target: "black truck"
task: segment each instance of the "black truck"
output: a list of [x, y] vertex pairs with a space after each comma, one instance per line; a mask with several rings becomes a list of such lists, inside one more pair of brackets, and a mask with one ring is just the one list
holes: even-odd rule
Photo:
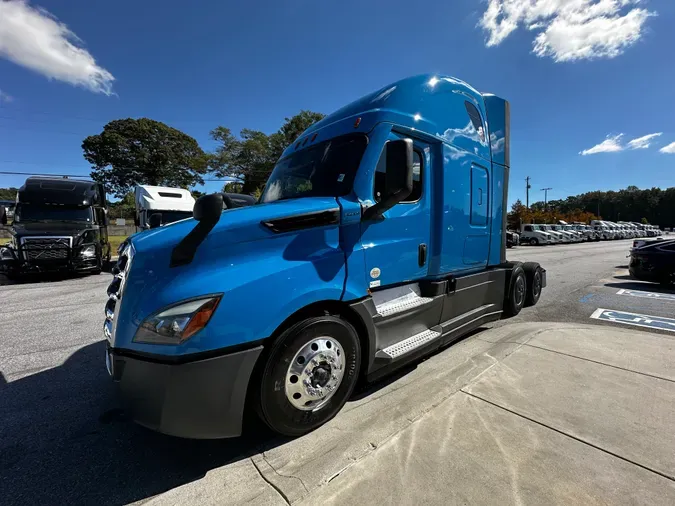
[[[108, 239], [106, 197], [103, 185], [92, 181], [36, 177], [30, 177], [18, 191], [13, 223], [10, 229], [11, 239], [8, 245], [0, 248], [0, 271], [10, 277], [33, 272], [65, 271], [98, 273], [111, 258], [111, 247]], [[5, 225], [7, 217], [0, 217]]]

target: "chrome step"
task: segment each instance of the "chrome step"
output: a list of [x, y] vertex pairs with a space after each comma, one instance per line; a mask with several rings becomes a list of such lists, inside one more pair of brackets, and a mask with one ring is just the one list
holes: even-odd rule
[[419, 286], [416, 282], [415, 284], [374, 292], [372, 296], [377, 312], [381, 316], [385, 317], [432, 302], [434, 298], [425, 297], [421, 296]]
[[416, 349], [436, 339], [441, 336], [441, 332], [432, 329], [428, 329], [404, 340], [394, 344], [378, 352], [377, 356], [381, 358], [386, 358], [395, 359], [415, 350]]

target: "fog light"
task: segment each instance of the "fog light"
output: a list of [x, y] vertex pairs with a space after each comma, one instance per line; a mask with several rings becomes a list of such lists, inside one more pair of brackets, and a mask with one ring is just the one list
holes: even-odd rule
[[90, 246], [86, 246], [80, 253], [80, 257], [81, 256], [84, 258], [91, 258], [95, 256], [96, 254], [96, 250], [94, 245], [88, 245]]

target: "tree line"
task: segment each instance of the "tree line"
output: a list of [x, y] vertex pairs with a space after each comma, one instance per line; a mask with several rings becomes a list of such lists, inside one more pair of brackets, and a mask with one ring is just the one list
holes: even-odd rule
[[658, 225], [662, 228], [675, 228], [675, 187], [664, 189], [659, 188], [641, 189], [634, 185], [618, 191], [593, 191], [559, 200], [552, 200], [547, 203], [535, 201], [528, 210], [519, 199], [514, 203], [508, 217], [509, 225], [516, 228], [522, 223], [555, 223], [559, 220], [570, 222], [577, 221], [587, 223], [594, 219], [602, 219], [615, 222], [624, 221]]
[[105, 125], [101, 133], [86, 137], [82, 144], [84, 158], [92, 165], [91, 179], [105, 184], [106, 191], [123, 200], [134, 187], [140, 184], [189, 188], [202, 183], [207, 175], [222, 178], [233, 178], [235, 182], [228, 189], [249, 194], [258, 194], [283, 151], [307, 128], [324, 117], [321, 113], [304, 110], [290, 118], [286, 118], [279, 130], [271, 134], [251, 129], [242, 129], [238, 136], [225, 126], [218, 126], [210, 132], [210, 136], [217, 144], [213, 152], [205, 152], [194, 138], [164, 123], [146, 118], [113, 120]]

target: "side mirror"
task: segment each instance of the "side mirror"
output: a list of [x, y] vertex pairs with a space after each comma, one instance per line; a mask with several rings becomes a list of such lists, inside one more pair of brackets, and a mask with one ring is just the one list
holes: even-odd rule
[[197, 221], [209, 223], [217, 223], [222, 213], [224, 201], [222, 193], [214, 193], [200, 197], [194, 205], [193, 212], [194, 217]]
[[162, 223], [162, 217], [161, 213], [155, 213], [150, 216], [149, 221], [149, 228], [152, 229], [160, 227]]
[[0, 206], [0, 224], [5, 225], [7, 225], [7, 214], [4, 206]]
[[135, 216], [134, 221], [134, 223], [136, 227], [140, 227], [140, 220], [138, 216]]
[[390, 141], [386, 144], [386, 160], [385, 191], [380, 202], [366, 209], [363, 214], [363, 220], [369, 220], [379, 217], [386, 211], [409, 196], [413, 188], [413, 143], [411, 139], [398, 139], [400, 140]]

